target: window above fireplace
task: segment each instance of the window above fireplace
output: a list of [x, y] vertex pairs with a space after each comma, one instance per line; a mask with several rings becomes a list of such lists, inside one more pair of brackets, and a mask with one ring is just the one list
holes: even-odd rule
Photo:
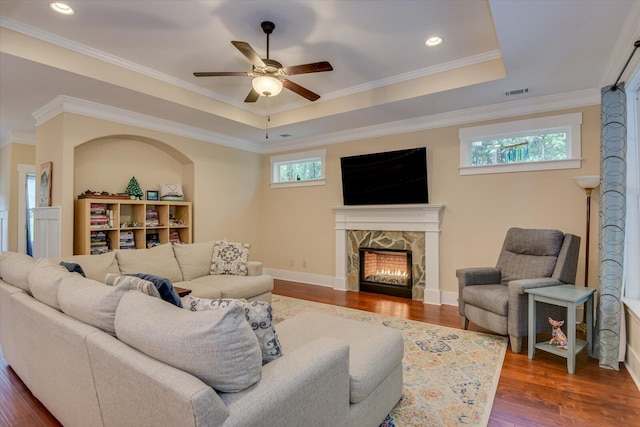
[[302, 186], [325, 185], [325, 164], [326, 150], [322, 149], [312, 151], [293, 153], [275, 156], [271, 156], [270, 160], [271, 166], [271, 188], [293, 187]]

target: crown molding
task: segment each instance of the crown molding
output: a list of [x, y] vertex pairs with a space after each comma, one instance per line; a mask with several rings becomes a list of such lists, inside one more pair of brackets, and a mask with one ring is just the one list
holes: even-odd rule
[[[491, 51], [463, 58], [446, 63], [424, 68], [378, 80], [350, 87], [345, 89], [323, 94], [320, 100], [315, 103], [320, 103], [339, 98], [407, 81], [412, 80], [477, 64], [502, 58], [502, 53], [498, 50]], [[272, 109], [271, 114], [279, 113], [301, 107], [306, 105], [305, 101], [301, 100]]]
[[461, 125], [543, 112], [548, 112], [600, 104], [600, 93], [598, 89], [585, 90], [484, 106], [404, 120], [326, 134], [319, 136], [278, 142], [265, 145], [255, 143], [214, 132], [118, 108], [67, 96], [58, 96], [33, 113], [37, 127], [64, 112], [102, 119], [230, 147], [256, 153], [269, 154], [298, 149], [303, 149], [346, 142], [457, 125]]
[[[640, 2], [637, 1], [632, 4], [631, 8], [624, 21], [617, 41], [613, 48], [600, 82], [601, 87], [612, 85], [616, 80], [633, 49], [633, 43], [640, 38]], [[628, 66], [620, 81], [624, 81], [630, 78], [633, 70], [640, 66], [640, 54], [636, 54]]]
[[34, 38], [72, 51], [141, 74], [158, 80], [211, 98], [246, 110], [250, 110], [245, 103], [222, 95], [216, 92], [188, 82], [150, 68], [94, 48], [64, 37], [54, 34], [6, 17], [0, 17], [0, 26], [26, 35]]
[[62, 113], [71, 113], [88, 117], [96, 118], [123, 124], [166, 133], [256, 153], [262, 153], [261, 145], [215, 132], [206, 130], [151, 116], [68, 96], [60, 95], [33, 113], [37, 127]]
[[350, 130], [326, 134], [317, 137], [303, 138], [270, 144], [263, 149], [264, 153], [275, 153], [288, 150], [303, 149], [352, 141], [425, 130], [450, 126], [461, 125], [543, 112], [548, 112], [600, 104], [600, 92], [597, 88], [579, 91], [515, 101], [466, 109], [445, 113], [386, 123]]
[[19, 144], [32, 145], [36, 145], [36, 138], [35, 134], [24, 132], [9, 131], [3, 132], [0, 136], [0, 148], [13, 143]]

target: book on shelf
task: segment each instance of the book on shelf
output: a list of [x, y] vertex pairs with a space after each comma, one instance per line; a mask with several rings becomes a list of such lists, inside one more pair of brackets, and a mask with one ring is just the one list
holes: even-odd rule
[[135, 241], [135, 237], [133, 232], [131, 231], [122, 231], [120, 234], [120, 246], [119, 244], [120, 249], [134, 249], [136, 248]]
[[110, 243], [106, 233], [102, 231], [92, 231], [90, 237], [90, 253], [93, 255], [105, 253], [110, 251]]
[[146, 226], [151, 227], [155, 227], [160, 226], [159, 218], [158, 215], [158, 211], [155, 209], [147, 209], [146, 212]]
[[174, 244], [179, 243], [177, 244], [181, 243], [179, 234], [177, 231], [173, 230], [170, 232], [169, 239], [170, 243]]
[[106, 204], [95, 203], [91, 203], [90, 210], [90, 229], [113, 228], [113, 219], [114, 217], [113, 210], [109, 209]]

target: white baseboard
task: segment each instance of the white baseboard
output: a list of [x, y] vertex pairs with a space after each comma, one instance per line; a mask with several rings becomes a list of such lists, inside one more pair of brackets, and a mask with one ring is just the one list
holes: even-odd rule
[[[325, 275], [286, 270], [269, 268], [263, 268], [264, 273], [277, 279], [302, 283], [326, 287], [330, 287], [336, 290], [345, 291], [344, 289], [334, 287], [334, 277]], [[458, 306], [458, 292], [442, 291], [432, 291], [431, 296], [425, 291], [425, 304], [446, 305]]]
[[334, 288], [334, 277], [325, 275], [286, 270], [267, 268], [263, 268], [264, 273], [277, 279], [297, 282]]
[[627, 343], [625, 363], [624, 363], [626, 368], [637, 387], [640, 391], [640, 356], [634, 352], [634, 350]]

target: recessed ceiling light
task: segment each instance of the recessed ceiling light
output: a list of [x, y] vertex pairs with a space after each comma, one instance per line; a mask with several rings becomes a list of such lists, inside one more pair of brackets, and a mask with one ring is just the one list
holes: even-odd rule
[[437, 36], [436, 36], [428, 38], [425, 42], [425, 45], [429, 47], [437, 46], [438, 45], [442, 43], [443, 39]]
[[73, 15], [75, 12], [70, 6], [65, 3], [59, 2], [53, 2], [51, 3], [50, 4], [50, 8], [54, 11], [61, 14], [68, 15]]

